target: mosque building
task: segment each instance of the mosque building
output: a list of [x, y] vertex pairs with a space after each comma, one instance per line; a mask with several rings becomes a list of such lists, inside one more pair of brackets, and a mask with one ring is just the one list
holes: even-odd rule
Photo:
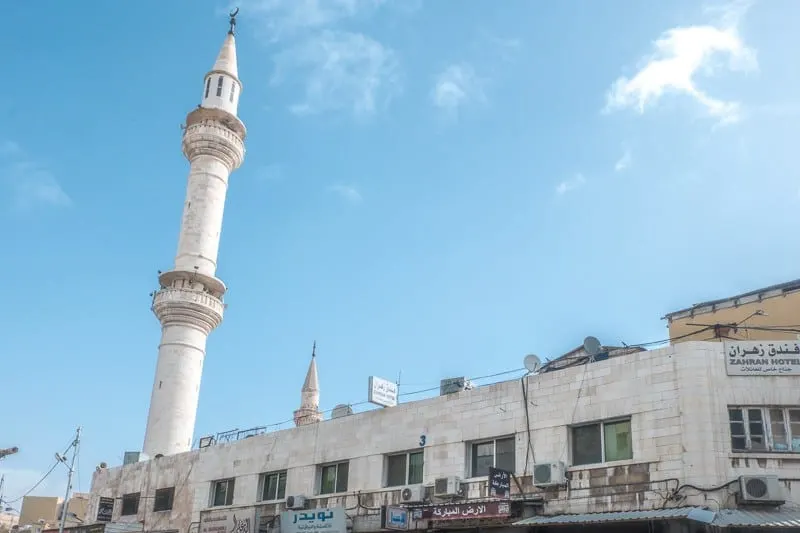
[[[339, 406], [327, 420], [320, 408], [320, 380], [315, 343], [291, 429], [202, 436], [194, 448], [195, 423], [208, 335], [223, 322], [225, 285], [216, 273], [225, 202], [230, 176], [244, 161], [246, 129], [237, 114], [243, 87], [238, 71], [234, 13], [217, 59], [200, 84], [201, 103], [187, 115], [181, 147], [190, 165], [174, 268], [161, 274], [151, 306], [162, 327], [143, 448], [126, 454], [123, 466], [98, 465], [80, 533], [126, 532], [227, 533], [337, 533], [397, 530], [441, 531], [603, 531], [689, 533], [741, 527], [744, 532], [781, 523], [800, 529], [800, 346], [784, 336], [765, 349], [765, 340], [714, 337], [673, 343], [657, 349], [603, 346], [592, 338], [562, 358], [540, 365], [534, 361], [519, 378], [471, 388], [463, 377], [443, 381], [438, 397], [399, 403], [397, 387], [385, 380], [370, 379], [371, 400], [383, 407], [354, 414], [350, 406]], [[775, 292], [775, 299], [800, 292], [799, 286]], [[762, 294], [752, 305], [766, 305]]]

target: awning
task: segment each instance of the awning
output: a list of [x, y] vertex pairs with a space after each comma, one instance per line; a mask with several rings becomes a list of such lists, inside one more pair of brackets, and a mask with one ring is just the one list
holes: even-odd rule
[[800, 528], [800, 509], [794, 509], [761, 511], [738, 509], [724, 509], [717, 512], [716, 517], [710, 525], [723, 528], [732, 527], [751, 527], [774, 528]]
[[703, 509], [694, 507], [675, 508], [648, 510], [595, 513], [573, 514], [553, 516], [534, 516], [514, 523], [513, 526], [567, 525], [608, 523], [623, 522], [680, 519], [686, 519], [694, 511], [703, 511]]

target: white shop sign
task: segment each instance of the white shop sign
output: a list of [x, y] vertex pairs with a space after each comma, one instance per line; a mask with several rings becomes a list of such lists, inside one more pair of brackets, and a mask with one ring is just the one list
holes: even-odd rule
[[723, 347], [727, 374], [733, 376], [800, 376], [800, 343], [796, 342], [772, 341], [723, 341]]

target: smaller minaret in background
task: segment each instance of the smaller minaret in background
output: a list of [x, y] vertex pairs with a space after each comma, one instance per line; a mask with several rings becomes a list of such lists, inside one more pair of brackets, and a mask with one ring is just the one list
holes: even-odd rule
[[294, 412], [294, 419], [296, 426], [303, 426], [319, 422], [323, 419], [323, 415], [319, 410], [319, 386], [316, 362], [316, 342], [314, 342], [311, 360], [301, 392], [301, 407]]

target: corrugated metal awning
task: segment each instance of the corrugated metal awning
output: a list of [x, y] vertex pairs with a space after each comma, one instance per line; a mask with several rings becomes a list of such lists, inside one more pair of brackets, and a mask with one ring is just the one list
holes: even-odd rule
[[775, 528], [788, 528], [793, 527], [800, 528], [800, 510], [796, 509], [761, 511], [738, 509], [724, 509], [717, 512], [716, 518], [710, 525], [723, 528], [732, 527], [752, 527]]
[[649, 510], [578, 514], [551, 516], [536, 516], [516, 522], [512, 525], [517, 526], [560, 525], [576, 524], [589, 524], [657, 520], [682, 519], [687, 518], [691, 511], [699, 508], [691, 507], [675, 508]]

